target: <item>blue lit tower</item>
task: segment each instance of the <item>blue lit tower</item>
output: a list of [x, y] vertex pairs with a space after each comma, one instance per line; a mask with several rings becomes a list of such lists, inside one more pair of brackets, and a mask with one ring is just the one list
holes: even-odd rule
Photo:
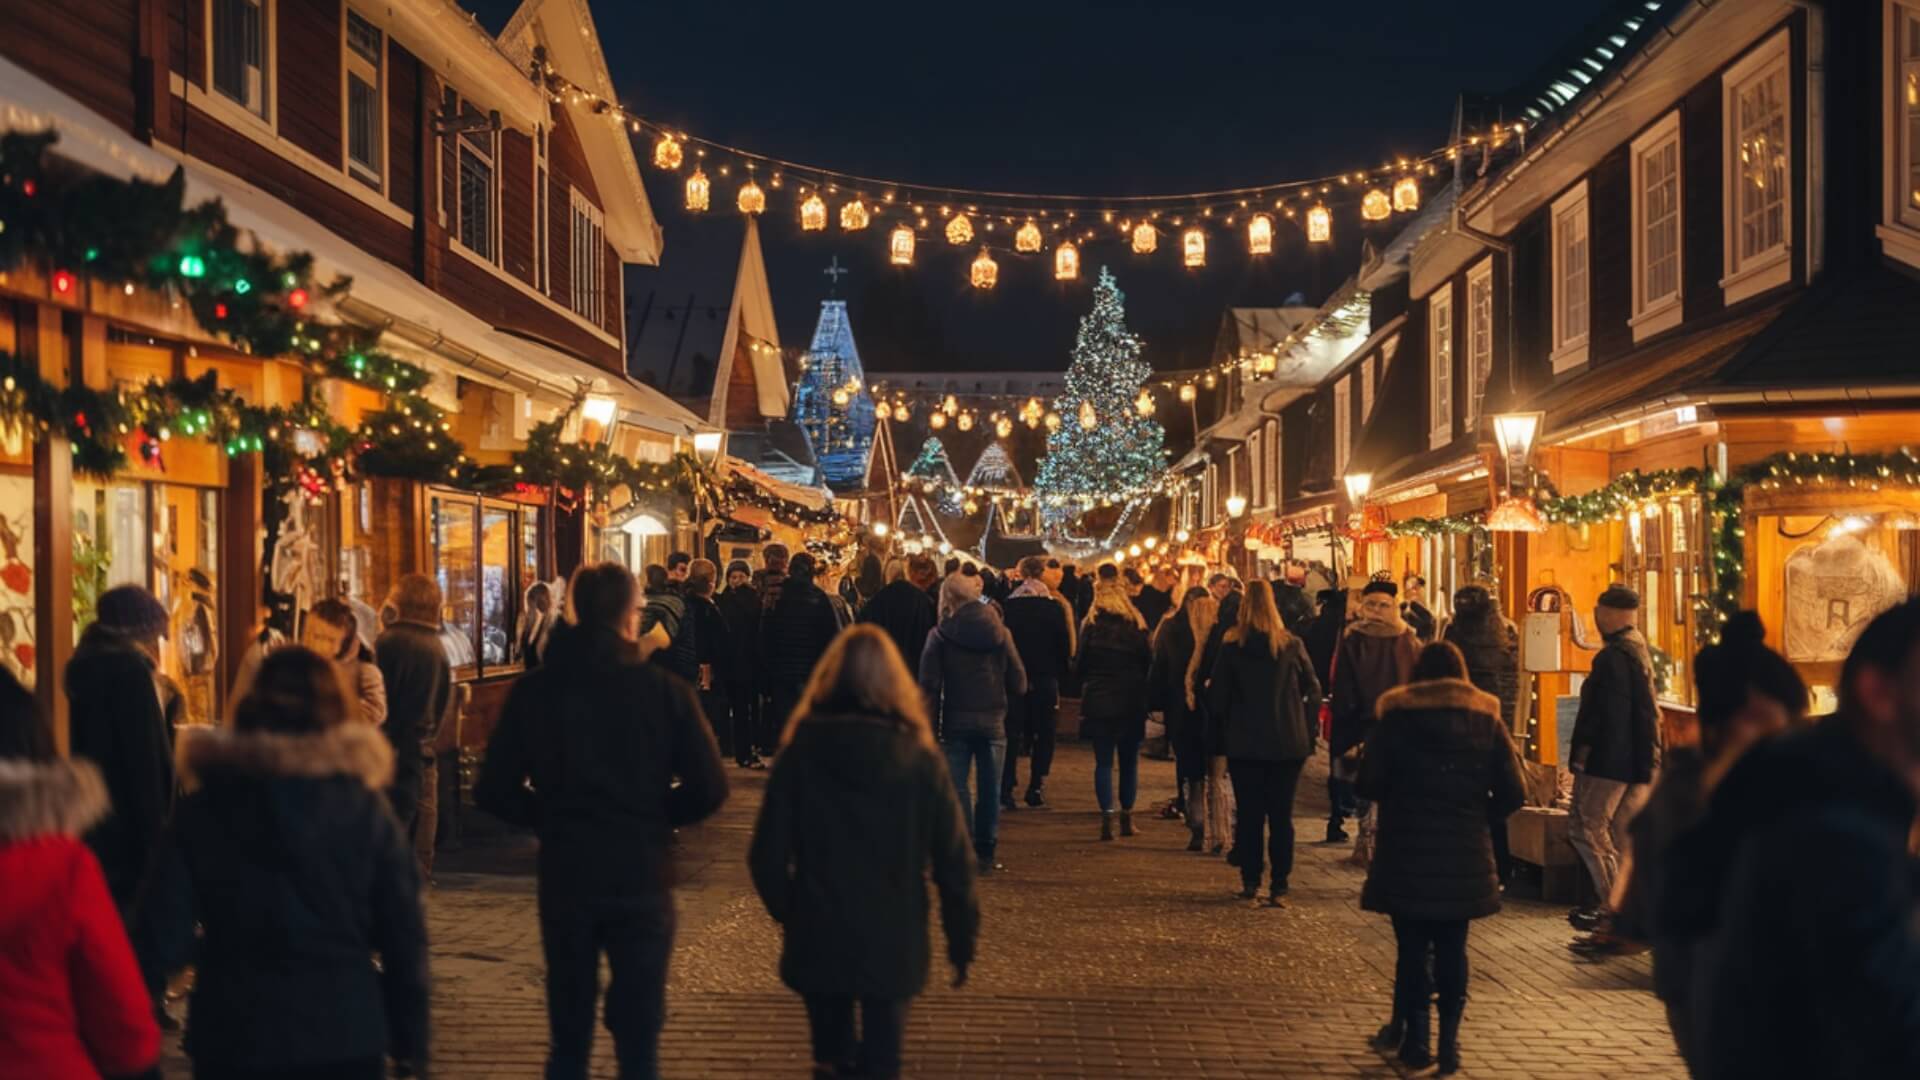
[[[827, 485], [837, 491], [859, 491], [865, 484], [875, 431], [875, 410], [852, 334], [845, 301], [830, 299], [823, 301], [820, 316], [794, 392], [791, 419], [805, 431]], [[827, 272], [835, 277], [844, 272], [836, 266]]]

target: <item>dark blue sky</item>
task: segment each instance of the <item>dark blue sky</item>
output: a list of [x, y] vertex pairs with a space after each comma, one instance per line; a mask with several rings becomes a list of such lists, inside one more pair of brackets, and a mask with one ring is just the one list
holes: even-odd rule
[[[703, 136], [809, 164], [903, 180], [1008, 190], [1132, 194], [1256, 185], [1371, 166], [1445, 142], [1459, 92], [1496, 92], [1530, 75], [1613, 0], [1494, 0], [1155, 4], [1093, 0], [983, 0], [970, 4], [724, 2], [597, 0], [591, 5], [614, 78], [629, 107]], [[1088, 304], [1087, 285], [1058, 286], [1038, 263], [1003, 263], [999, 289], [981, 295], [964, 282], [971, 249], [933, 250], [906, 271], [884, 266], [884, 234], [800, 234], [790, 201], [777, 194], [762, 227], [784, 345], [804, 345], [828, 281], [819, 271], [833, 255], [855, 270], [844, 288], [868, 368], [1064, 368], [1075, 321]], [[1130, 316], [1158, 368], [1199, 362], [1225, 305], [1276, 303], [1296, 289], [1316, 301], [1353, 269], [1361, 232], [1352, 211], [1336, 217], [1336, 250], [1305, 253], [1296, 233], [1260, 262], [1218, 244], [1206, 269], [1183, 271], [1171, 243], [1143, 260], [1112, 244], [1087, 251], [1088, 268], [1110, 262], [1128, 294]], [[648, 188], [666, 235], [662, 266], [629, 272], [629, 294], [637, 312], [654, 296], [651, 336], [666, 306], [726, 304], [741, 228], [730, 209], [695, 218], [680, 209], [679, 179], [646, 168]], [[467, 0], [491, 26], [503, 24], [515, 0]], [[731, 182], [716, 184], [715, 207], [731, 206]]]

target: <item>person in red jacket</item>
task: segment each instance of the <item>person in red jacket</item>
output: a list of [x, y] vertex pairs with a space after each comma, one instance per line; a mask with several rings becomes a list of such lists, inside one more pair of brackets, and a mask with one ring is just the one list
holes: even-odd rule
[[56, 759], [48, 730], [30, 694], [11, 674], [0, 668], [0, 883], [0, 1029], [0, 1070], [11, 1076], [85, 1078], [138, 1075], [155, 1065], [161, 1037], [144, 982], [99, 863], [79, 837], [108, 814], [107, 790], [98, 769], [88, 762]]

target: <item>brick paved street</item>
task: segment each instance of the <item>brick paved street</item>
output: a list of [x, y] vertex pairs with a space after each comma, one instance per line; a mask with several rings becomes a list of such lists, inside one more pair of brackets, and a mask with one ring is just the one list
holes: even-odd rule
[[[1057, 762], [1052, 811], [1014, 813], [1003, 825], [1002, 855], [1011, 872], [983, 883], [984, 928], [979, 961], [965, 990], [936, 989], [918, 1000], [910, 1022], [908, 1061], [920, 1077], [1388, 1077], [1400, 1075], [1363, 1042], [1386, 1015], [1393, 948], [1386, 919], [1358, 910], [1359, 871], [1340, 864], [1346, 849], [1299, 847], [1290, 910], [1257, 910], [1231, 896], [1238, 879], [1222, 860], [1184, 852], [1184, 826], [1151, 817], [1136, 840], [1098, 844], [1088, 749], [1069, 744]], [[1470, 1077], [1681, 1077], [1643, 959], [1593, 966], [1570, 962], [1563, 907], [1513, 901], [1501, 915], [1475, 923], [1471, 945], [1473, 992], [1463, 1039]], [[684, 836], [682, 926], [673, 968], [664, 1054], [668, 1077], [803, 1077], [808, 1062], [803, 1011], [774, 973], [779, 937], [749, 887], [743, 856], [765, 774], [735, 773], [736, 793], [717, 820]], [[528, 843], [477, 847], [448, 858], [430, 904], [436, 986], [436, 1067], [442, 1077], [536, 1076], [546, 1045]], [[1324, 770], [1303, 777], [1299, 829], [1304, 841], [1319, 837]], [[1141, 805], [1172, 791], [1170, 763], [1143, 762]], [[605, 1031], [597, 1039], [605, 1076], [613, 1076]]]

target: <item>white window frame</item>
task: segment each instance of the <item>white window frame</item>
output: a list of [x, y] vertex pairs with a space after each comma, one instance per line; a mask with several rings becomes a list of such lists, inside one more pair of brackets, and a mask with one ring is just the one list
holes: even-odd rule
[[[382, 25], [343, 3], [341, 21], [341, 54], [342, 58], [341, 107], [342, 168], [348, 176], [382, 193], [386, 192], [390, 152], [388, 137], [387, 83], [385, 77], [389, 67], [389, 35]], [[352, 128], [351, 83], [356, 78], [371, 86], [374, 94], [374, 144], [379, 167], [371, 169], [352, 156]], [[379, 34], [379, 58], [370, 62], [350, 45], [349, 22], [358, 18]]]
[[[1796, 202], [1793, 183], [1795, 124], [1788, 30], [1782, 29], [1728, 68], [1722, 78], [1723, 129], [1723, 214], [1725, 221], [1723, 244], [1723, 274], [1720, 284], [1725, 303], [1732, 304], [1792, 280], [1792, 235]], [[1739, 128], [1739, 98], [1750, 87], [1777, 77], [1780, 81], [1785, 159], [1781, 189], [1781, 234], [1777, 244], [1744, 256], [1740, 251], [1742, 211], [1740, 201], [1741, 132]]]
[[1281, 440], [1280, 422], [1276, 420], [1267, 420], [1265, 427], [1264, 442], [1266, 449], [1266, 463], [1265, 470], [1268, 487], [1266, 505], [1277, 508], [1281, 506], [1283, 501], [1283, 486], [1281, 476]]
[[1465, 400], [1465, 430], [1477, 430], [1482, 416], [1482, 407], [1492, 368], [1495, 304], [1492, 275], [1494, 261], [1488, 256], [1468, 270], [1466, 281], [1466, 363], [1463, 368], [1470, 383]]
[[1216, 505], [1218, 496], [1218, 465], [1209, 461], [1204, 472], [1202, 482], [1203, 491], [1202, 496], [1201, 521], [1202, 527], [1212, 525], [1218, 518], [1218, 509]]
[[[1632, 141], [1630, 152], [1632, 221], [1631, 238], [1633, 303], [1629, 321], [1635, 342], [1678, 326], [1682, 319], [1685, 263], [1684, 160], [1679, 110], [1675, 109]], [[1648, 165], [1655, 157], [1671, 152], [1673, 164], [1672, 174], [1664, 181], [1673, 184], [1674, 202], [1670, 217], [1673, 231], [1673, 288], [1661, 296], [1648, 296], [1652, 272], [1649, 230], [1654, 223], [1648, 219]]]
[[[1587, 182], [1583, 180], [1552, 203], [1550, 236], [1552, 272], [1551, 309], [1552, 342], [1551, 365], [1555, 375], [1587, 365], [1592, 321], [1591, 240]], [[1565, 254], [1567, 244], [1562, 238], [1577, 230], [1580, 254], [1576, 268]], [[1569, 306], [1575, 292], [1579, 293], [1580, 305], [1584, 315], [1583, 326], [1569, 326]]]
[[[501, 197], [500, 132], [483, 130], [478, 132], [462, 132], [454, 136], [455, 202], [449, 237], [455, 246], [478, 261], [494, 266], [500, 266], [503, 245], [500, 230]], [[468, 245], [463, 237], [465, 216], [465, 187], [461, 173], [462, 154], [469, 151], [488, 168], [487, 199], [488, 250], [483, 252]], [[459, 98], [456, 103], [464, 110], [465, 98]]]
[[604, 213], [576, 188], [570, 187], [569, 243], [570, 263], [569, 301], [573, 311], [599, 326], [603, 319], [606, 280], [604, 254], [606, 247]]
[[1334, 430], [1334, 473], [1336, 480], [1343, 479], [1350, 458], [1352, 429], [1351, 375], [1346, 375], [1336, 381], [1333, 388]]
[[277, 0], [256, 0], [260, 13], [263, 58], [259, 85], [261, 100], [257, 102], [241, 102], [218, 87], [215, 77], [216, 40], [214, 14], [215, 0], [204, 0], [203, 17], [205, 55], [204, 70], [208, 98], [218, 102], [230, 113], [273, 131], [277, 128], [277, 96], [274, 84], [278, 69], [277, 46]]
[[[1920, 171], [1920, 132], [1910, 135], [1908, 109], [1920, 120], [1920, 48], [1910, 50], [1905, 47], [1911, 25], [1920, 34], [1920, 3], [1884, 0], [1884, 40], [1886, 44], [1883, 68], [1884, 154], [1885, 163], [1883, 220], [1877, 231], [1886, 255], [1920, 268], [1920, 186], [1911, 181]], [[1909, 105], [1909, 94], [1915, 95], [1914, 104]]]
[[1429, 440], [1430, 448], [1438, 448], [1453, 441], [1454, 335], [1454, 312], [1452, 286], [1448, 284], [1434, 291], [1427, 301]]
[[1369, 423], [1377, 392], [1378, 360], [1378, 352], [1367, 354], [1362, 362], [1360, 379], [1361, 395], [1361, 420], [1363, 424]]

